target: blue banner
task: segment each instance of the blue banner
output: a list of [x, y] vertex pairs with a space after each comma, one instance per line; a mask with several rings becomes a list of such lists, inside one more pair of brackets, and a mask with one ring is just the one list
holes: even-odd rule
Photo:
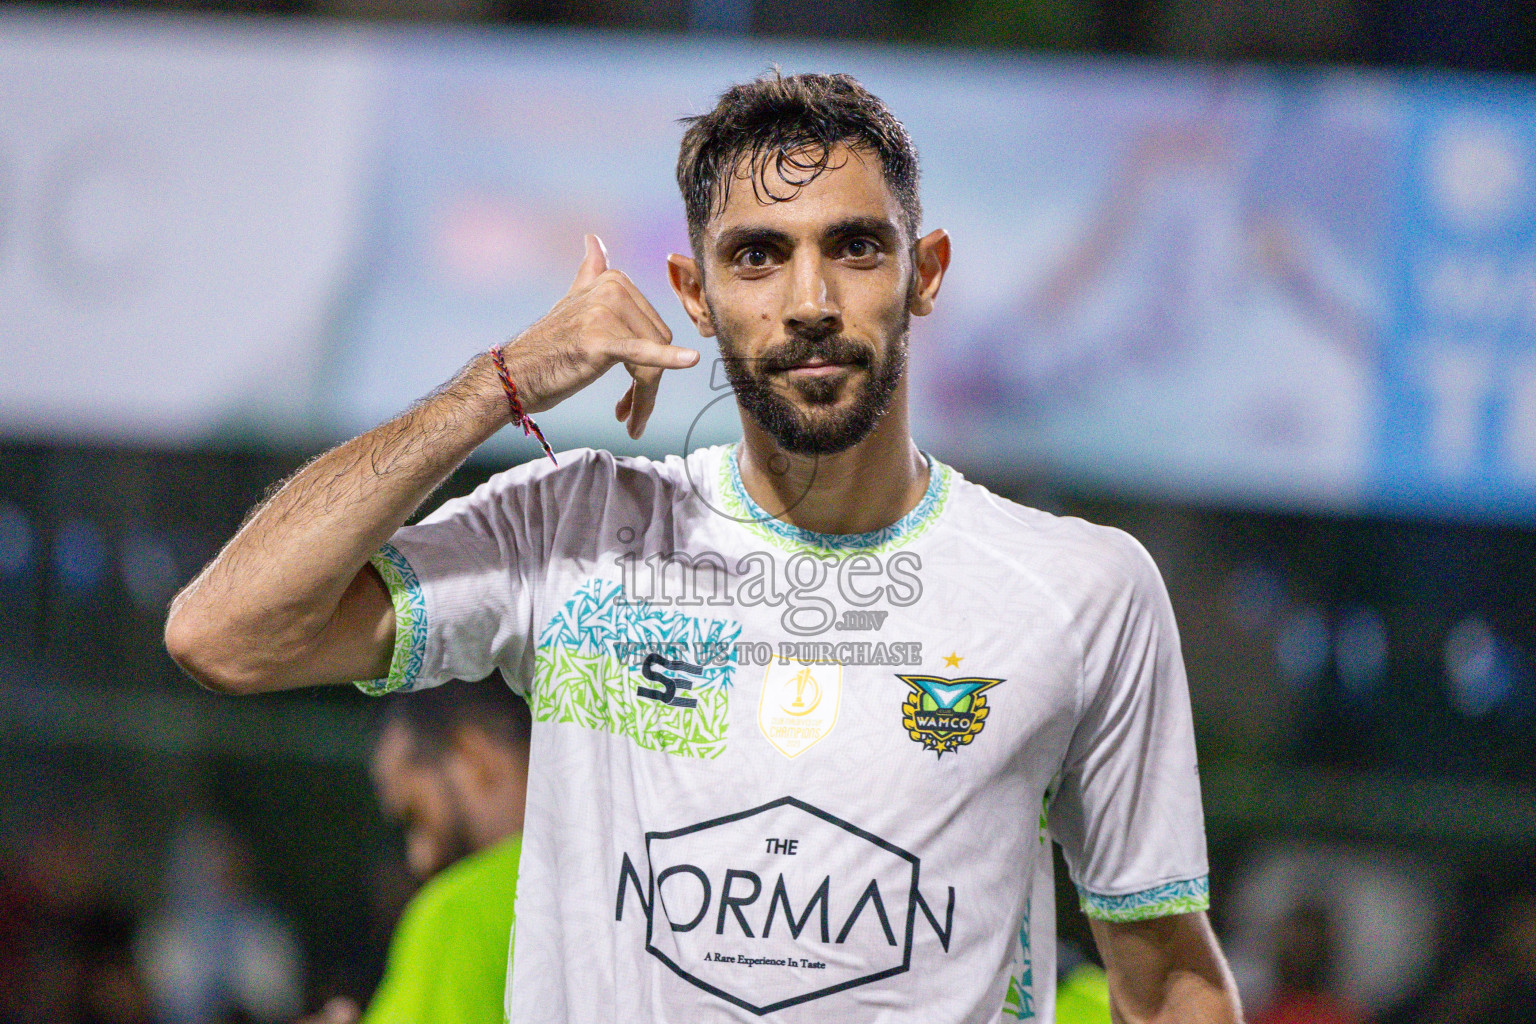
[[1382, 352], [1380, 415], [1373, 491], [1380, 505], [1422, 511], [1449, 509], [1475, 514], [1528, 517], [1536, 507], [1536, 179], [1536, 91], [1525, 81], [1428, 79], [1404, 84], [1399, 176], [1390, 191], [1396, 200], [1392, 268], [1392, 315]]

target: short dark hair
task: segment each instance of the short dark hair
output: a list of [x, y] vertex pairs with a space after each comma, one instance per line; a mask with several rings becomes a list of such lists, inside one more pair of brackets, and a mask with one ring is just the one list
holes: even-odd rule
[[466, 726], [478, 729], [491, 739], [510, 748], [529, 745], [531, 735], [531, 717], [527, 704], [507, 686], [499, 672], [479, 681], [456, 680], [432, 689], [388, 697], [383, 713], [383, 728], [399, 724], [411, 740], [411, 754], [418, 761], [435, 762], [441, 759], [451, 746], [457, 731]]
[[767, 179], [770, 168], [798, 190], [828, 169], [833, 148], [839, 144], [880, 157], [885, 182], [901, 206], [909, 241], [915, 241], [921, 218], [918, 156], [909, 134], [884, 103], [848, 74], [800, 74], [784, 77], [776, 67], [756, 80], [727, 89], [710, 113], [682, 119], [687, 128], [682, 139], [676, 173], [685, 208], [690, 240], [696, 256], [700, 255], [704, 228], [710, 217], [725, 207], [732, 178], [745, 157], [746, 175], [760, 201], [778, 202], [793, 196], [774, 194]]

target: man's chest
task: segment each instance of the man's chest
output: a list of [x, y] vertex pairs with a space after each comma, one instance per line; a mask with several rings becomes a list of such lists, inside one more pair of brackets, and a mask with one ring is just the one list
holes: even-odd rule
[[938, 566], [909, 565], [916, 582], [897, 579], [889, 565], [856, 564], [840, 587], [834, 568], [816, 583], [815, 570], [777, 563], [777, 592], [760, 572], [740, 571], [722, 587], [704, 577], [687, 586], [675, 558], [650, 578], [640, 559], [632, 566], [602, 567], [547, 590], [531, 694], [536, 720], [537, 766], [538, 812], [561, 841], [560, 871], [583, 891], [584, 916], [598, 915], [635, 957], [635, 985], [654, 984], [670, 1002], [720, 998], [756, 1013], [852, 1005], [866, 985], [902, 985], [916, 963], [928, 971], [979, 965], [968, 977], [989, 991], [1000, 951], [1017, 932], [1031, 858], [1038, 855], [1041, 794], [1059, 767], [1077, 717], [1080, 658], [1063, 633], [1041, 626], [1054, 613], [1028, 596], [961, 579], [925, 580]]
[[1047, 596], [1005, 585], [965, 564], [924, 563], [920, 553], [900, 550], [893, 555], [833, 558], [745, 552], [722, 555], [638, 555], [552, 581], [541, 608], [532, 701], [537, 719], [569, 722], [626, 736], [639, 748], [711, 762], [725, 757], [745, 771], [787, 776], [845, 773], [875, 761], [941, 785], [962, 763], [971, 777], [1016, 771], [1023, 757], [1034, 775], [1062, 752], [1078, 711], [1080, 655]]

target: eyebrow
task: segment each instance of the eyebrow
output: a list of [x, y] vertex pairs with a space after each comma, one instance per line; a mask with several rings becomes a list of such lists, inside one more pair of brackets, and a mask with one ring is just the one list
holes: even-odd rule
[[726, 258], [742, 248], [751, 245], [769, 246], [787, 248], [792, 246], [793, 239], [786, 233], [775, 229], [761, 227], [743, 226], [729, 229], [721, 234], [717, 240], [715, 247], [718, 254]]
[[826, 237], [839, 239], [860, 235], [872, 235], [887, 243], [894, 241], [897, 234], [896, 226], [889, 219], [870, 216], [858, 216], [844, 219], [832, 225], [825, 233]]
[[[755, 245], [792, 248], [794, 240], [790, 235], [780, 230], [764, 227], [742, 226], [729, 229], [721, 234], [715, 244], [716, 252], [724, 258], [746, 246]], [[889, 219], [873, 216], [854, 216], [834, 223], [823, 232], [823, 238], [838, 239], [861, 235], [871, 235], [888, 244], [893, 242], [898, 233], [895, 225]]]

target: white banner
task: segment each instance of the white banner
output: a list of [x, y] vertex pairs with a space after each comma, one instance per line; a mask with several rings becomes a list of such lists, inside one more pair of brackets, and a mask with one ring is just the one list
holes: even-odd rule
[[368, 48], [339, 32], [285, 31], [232, 22], [52, 18], [0, 17], [0, 408], [0, 430], [16, 435], [185, 443], [312, 422], [307, 409], [317, 392], [317, 342], [350, 268], [364, 210], [373, 72]]

